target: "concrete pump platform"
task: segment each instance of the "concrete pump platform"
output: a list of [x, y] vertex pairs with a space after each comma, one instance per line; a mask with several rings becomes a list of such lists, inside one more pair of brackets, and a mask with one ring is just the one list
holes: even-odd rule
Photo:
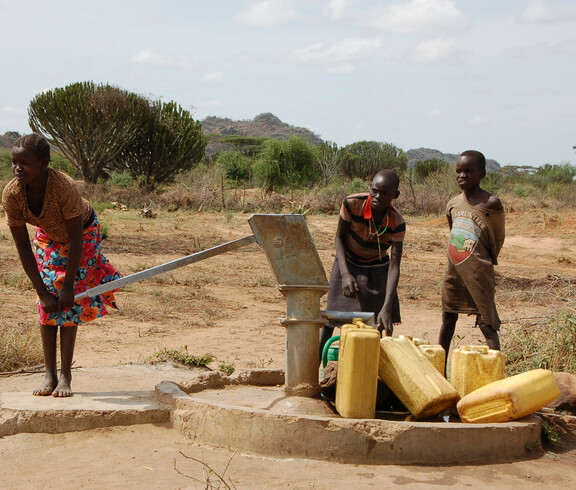
[[[287, 397], [283, 389], [284, 373], [280, 370], [250, 370], [227, 376], [217, 372], [193, 372], [177, 381], [156, 381], [173, 373], [177, 379], [182, 371], [149, 371], [148, 383], [157, 383], [155, 390], [79, 392], [71, 398], [35, 397], [29, 392], [5, 392], [0, 395], [0, 437], [23, 432], [39, 432], [58, 433], [121, 425], [170, 423], [193, 442], [271, 457], [309, 458], [343, 463], [368, 464], [459, 464], [503, 462], [534, 457], [527, 448], [540, 443], [541, 427], [540, 418], [533, 416], [505, 424], [467, 424], [448, 422], [397, 421], [376, 419], [343, 419], [330, 408], [328, 402], [302, 397]], [[122, 376], [130, 376], [132, 370], [116, 368]], [[328, 407], [319, 415], [314, 414], [320, 404]]]
[[[336, 414], [326, 415], [311, 415], [306, 405], [299, 414], [298, 401], [294, 401], [292, 413], [279, 403], [287, 399], [282, 386], [268, 384], [275, 373], [268, 371], [243, 372], [236, 377], [226, 377], [216, 373], [207, 373], [185, 386], [169, 382], [160, 383], [156, 388], [158, 400], [171, 407], [171, 423], [191, 439], [199, 443], [276, 457], [309, 458], [344, 463], [367, 464], [449, 464], [492, 463], [533, 457], [527, 448], [540, 443], [541, 431], [540, 418], [532, 416], [511, 423], [491, 424], [436, 423], [413, 421], [408, 422], [374, 419], [343, 419]], [[277, 382], [282, 378], [278, 373]]]

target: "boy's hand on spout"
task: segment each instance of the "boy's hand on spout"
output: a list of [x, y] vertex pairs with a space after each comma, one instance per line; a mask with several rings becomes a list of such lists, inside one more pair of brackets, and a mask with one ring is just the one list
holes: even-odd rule
[[342, 289], [344, 296], [353, 298], [357, 298], [357, 293], [359, 289], [355, 279], [350, 273], [346, 274], [342, 273]]
[[383, 308], [379, 314], [377, 320], [378, 329], [381, 334], [384, 333], [386, 337], [391, 337], [393, 333], [394, 327], [392, 320], [392, 316], [391, 312]]

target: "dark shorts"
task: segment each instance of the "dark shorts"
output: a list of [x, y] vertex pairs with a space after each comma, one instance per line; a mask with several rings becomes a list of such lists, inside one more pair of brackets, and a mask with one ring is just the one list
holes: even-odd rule
[[[330, 278], [330, 288], [327, 299], [327, 309], [335, 311], [355, 311], [370, 312], [374, 313], [375, 322], [381, 310], [385, 300], [388, 271], [388, 264], [369, 267], [359, 267], [347, 261], [348, 269], [357, 282], [359, 289], [358, 298], [350, 298], [343, 295], [342, 288], [342, 280], [338, 260], [336, 257], [332, 270]], [[393, 303], [392, 315], [392, 320], [395, 324], [401, 322], [400, 307], [397, 295]], [[343, 322], [330, 321], [329, 325], [333, 327], [339, 327]]]

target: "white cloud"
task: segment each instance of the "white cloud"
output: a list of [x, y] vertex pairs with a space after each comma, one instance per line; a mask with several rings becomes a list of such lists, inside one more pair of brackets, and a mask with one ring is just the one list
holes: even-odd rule
[[252, 3], [248, 10], [235, 16], [235, 21], [240, 24], [259, 26], [264, 26], [264, 27], [277, 25], [297, 19], [298, 15], [290, 0], [259, 0]]
[[369, 58], [379, 51], [381, 44], [381, 40], [377, 39], [347, 39], [342, 41], [331, 44], [325, 44], [321, 42], [302, 48], [294, 50], [291, 54], [293, 59], [302, 63], [317, 63], [324, 66], [326, 73], [335, 74], [349, 74], [356, 71], [356, 63]]
[[381, 46], [381, 41], [378, 39], [354, 39], [350, 38], [330, 45], [327, 45], [321, 42], [299, 49], [293, 51], [293, 56], [297, 61], [306, 62], [331, 62], [354, 61], [367, 58], [374, 54]]
[[184, 69], [191, 69], [196, 68], [196, 65], [186, 58], [181, 56], [177, 57], [164, 56], [153, 52], [150, 48], [145, 48], [131, 57], [130, 59], [131, 63], [151, 66]]
[[488, 121], [487, 117], [479, 115], [477, 115], [468, 120], [468, 125], [473, 126], [481, 126], [485, 125], [489, 122]]
[[224, 73], [221, 71], [213, 71], [215, 72], [210, 72], [205, 74], [203, 78], [204, 83], [214, 84], [218, 84], [223, 82], [224, 80]]
[[530, 0], [528, 5], [520, 17], [521, 21], [529, 23], [555, 23], [576, 22], [576, 6], [573, 1], [559, 0]]
[[47, 88], [43, 88], [41, 89], [37, 89], [33, 92], [35, 96], [40, 94], [45, 93], [53, 89]]
[[376, 8], [363, 15], [363, 22], [367, 25], [373, 27], [401, 33], [435, 33], [461, 29], [468, 24], [468, 18], [463, 11], [457, 8], [454, 1], [450, 0], [411, 0], [402, 2], [396, 2], [389, 6], [382, 8]]
[[457, 63], [462, 61], [466, 54], [460, 47], [459, 43], [455, 39], [435, 38], [418, 44], [410, 57], [411, 60], [416, 63], [426, 64], [447, 63]]
[[437, 110], [432, 110], [428, 115], [430, 118], [437, 119], [442, 117], [443, 115], [442, 111], [435, 109]]
[[330, 0], [326, 9], [330, 18], [335, 19], [339, 19], [344, 18], [349, 11], [349, 7], [354, 4], [354, 0]]

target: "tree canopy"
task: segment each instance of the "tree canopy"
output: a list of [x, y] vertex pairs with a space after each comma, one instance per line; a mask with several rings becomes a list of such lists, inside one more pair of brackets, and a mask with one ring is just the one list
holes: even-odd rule
[[413, 168], [414, 176], [418, 182], [424, 182], [429, 175], [441, 172], [445, 169], [450, 166], [450, 164], [440, 159], [435, 158], [433, 159], [429, 159], [421, 160], [417, 161]]
[[86, 182], [95, 183], [103, 173], [114, 169], [128, 172], [146, 186], [150, 186], [170, 180], [178, 171], [189, 169], [198, 163], [204, 154], [206, 142], [200, 123], [194, 120], [189, 113], [174, 102], [151, 101], [141, 96], [107, 84], [99, 85], [89, 82], [80, 82], [39, 94], [31, 101], [29, 109], [29, 124], [34, 131], [43, 135], [69, 159], [81, 173]]
[[86, 182], [96, 183], [103, 169], [114, 162], [127, 145], [133, 144], [141, 133], [142, 120], [149, 114], [149, 105], [147, 100], [135, 94], [110, 85], [97, 85], [92, 82], [77, 82], [62, 88], [58, 88], [36, 95], [29, 105], [29, 124], [32, 130], [45, 136], [50, 144], [58, 148], [75, 166], [81, 173]]
[[238, 135], [226, 135], [228, 136], [219, 137], [217, 142], [232, 146], [243, 154], [250, 157], [257, 155], [261, 151], [264, 144], [268, 139], [267, 137], [254, 137]]
[[116, 161], [111, 164], [112, 168], [128, 172], [143, 185], [147, 187], [153, 187], [157, 184], [169, 181], [179, 172], [189, 170], [196, 166], [200, 161], [204, 153], [207, 141], [203, 133], [200, 123], [194, 120], [189, 112], [174, 102], [165, 103], [160, 101], [150, 103], [148, 117], [143, 122], [140, 135], [133, 144], [125, 147]]
[[365, 180], [369, 180], [379, 171], [383, 169], [391, 169], [396, 171], [401, 174], [407, 167], [407, 156], [404, 151], [389, 143], [373, 141], [359, 141], [346, 146], [343, 150], [342, 173], [349, 178], [360, 178]]
[[314, 165], [314, 159], [311, 147], [305, 139], [294, 135], [287, 139], [281, 140], [270, 139], [265, 142], [259, 158], [254, 165], [254, 172], [256, 177], [267, 189], [272, 190], [277, 186], [289, 185], [294, 187], [303, 186], [308, 186], [316, 180]]
[[326, 187], [331, 179], [337, 175], [341, 170], [344, 153], [338, 146], [336, 143], [328, 141], [316, 146], [313, 150], [317, 168], [323, 179], [324, 186]]

